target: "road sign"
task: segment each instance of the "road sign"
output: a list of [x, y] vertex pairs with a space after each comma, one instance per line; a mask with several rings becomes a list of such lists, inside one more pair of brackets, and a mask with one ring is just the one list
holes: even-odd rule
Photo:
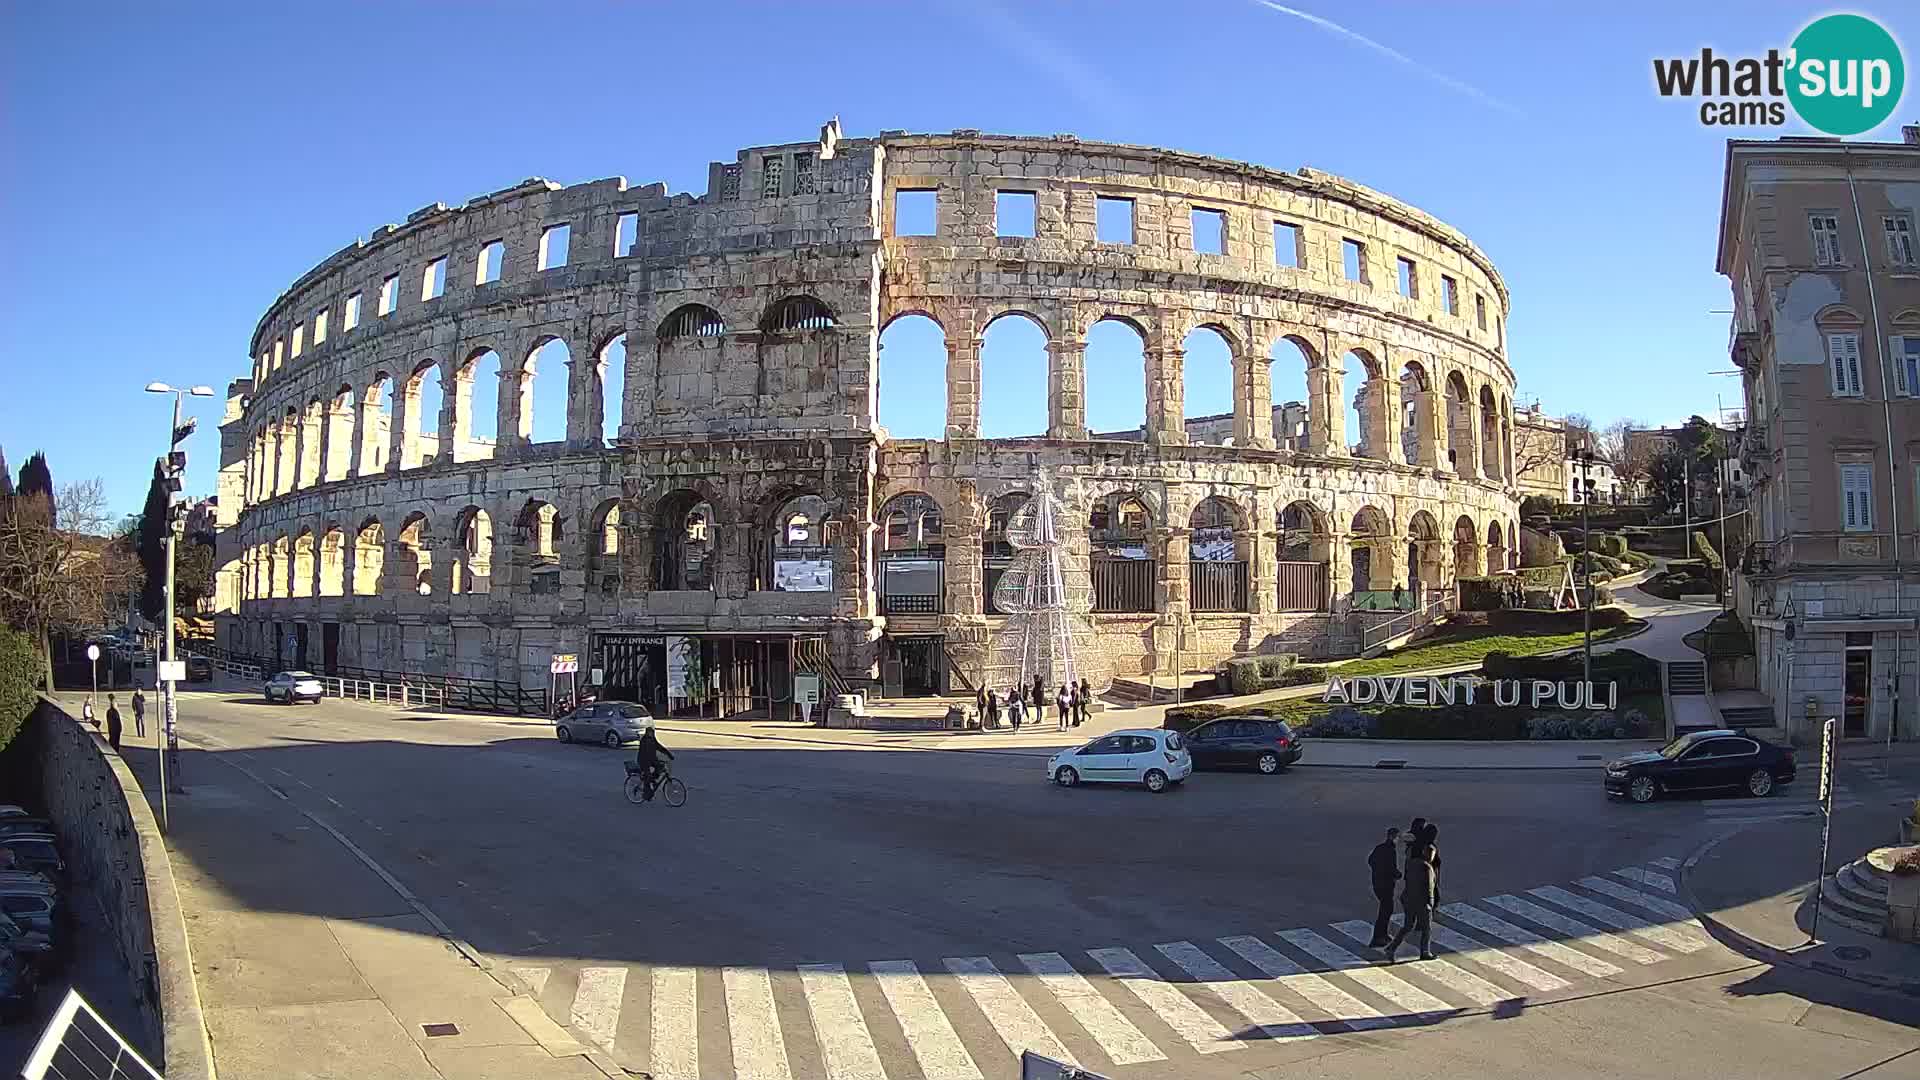
[[811, 723], [811, 713], [820, 700], [821, 690], [821, 679], [818, 674], [808, 673], [800, 673], [793, 676], [793, 688], [794, 700], [801, 712], [804, 723]]
[[160, 661], [158, 665], [158, 679], [162, 682], [177, 682], [186, 680], [186, 662], [182, 660]]
[[100, 659], [101, 651], [98, 644], [89, 644], [86, 651], [89, 661], [96, 662]]
[[554, 654], [550, 663], [550, 674], [565, 674], [578, 673], [578, 654]]
[[1823, 810], [1830, 813], [1832, 808], [1834, 759], [1837, 748], [1837, 722], [1835, 718], [1828, 718], [1823, 722], [1821, 758], [1818, 791], [1818, 800]]
[[1836, 763], [1838, 720], [1830, 717], [1824, 721], [1822, 731], [1822, 750], [1818, 797], [1823, 814], [1823, 824], [1819, 871], [1815, 878], [1814, 899], [1809, 932], [1809, 942], [1817, 941], [1824, 888], [1818, 885], [1826, 876], [1830, 853], [1833, 773]]

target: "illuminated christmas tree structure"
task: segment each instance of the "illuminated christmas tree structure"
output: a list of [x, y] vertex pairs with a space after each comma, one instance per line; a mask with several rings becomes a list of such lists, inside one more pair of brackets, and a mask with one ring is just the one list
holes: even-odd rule
[[1004, 536], [1015, 553], [992, 593], [995, 608], [1007, 617], [990, 636], [984, 684], [1004, 694], [1017, 686], [1028, 697], [1036, 677], [1043, 682], [1049, 707], [1060, 686], [1085, 680], [1097, 694], [1111, 685], [1111, 668], [1090, 620], [1092, 589], [1085, 559], [1070, 551], [1062, 526], [1067, 517], [1062, 500], [1044, 472], [1035, 476], [1033, 497], [1008, 520]]

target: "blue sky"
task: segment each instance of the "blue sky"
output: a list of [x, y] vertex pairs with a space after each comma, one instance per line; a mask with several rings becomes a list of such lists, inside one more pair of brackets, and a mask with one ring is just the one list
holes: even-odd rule
[[[1713, 271], [1724, 131], [1700, 126], [1694, 105], [1655, 96], [1650, 59], [1714, 49], [1741, 56], [1784, 45], [1822, 6], [1743, 4], [1737, 17], [1672, 5], [1368, 5], [1299, 0], [1299, 10], [1337, 21], [1351, 35], [1244, 0], [1192, 3], [634, 4], [550, 2], [535, 4], [9, 5], [0, 16], [0, 224], [13, 249], [0, 264], [0, 319], [8, 346], [0, 442], [14, 468], [35, 448], [47, 451], [58, 483], [102, 476], [117, 510], [137, 509], [165, 421], [165, 400], [140, 392], [148, 379], [213, 384], [222, 398], [196, 403], [205, 433], [193, 441], [190, 491], [213, 491], [218, 416], [227, 381], [246, 373], [248, 335], [284, 285], [354, 238], [436, 200], [452, 204], [537, 174], [568, 184], [613, 175], [699, 192], [709, 163], [745, 146], [803, 139], [837, 113], [850, 134], [966, 128], [1162, 145], [1291, 169], [1307, 164], [1388, 192], [1461, 228], [1490, 254], [1513, 292], [1509, 344], [1524, 403], [1538, 398], [1549, 410], [1668, 423], [1738, 397], [1736, 381], [1706, 373], [1726, 367], [1727, 286]], [[986, 346], [990, 435], [1043, 426], [1045, 373], [1031, 370], [1037, 333], [1003, 322]], [[889, 333], [882, 419], [910, 426], [902, 407], [941, 385], [938, 347], [903, 330]], [[1122, 339], [1090, 347], [1093, 425], [1127, 417], [1137, 347]], [[1225, 374], [1189, 384], [1189, 413], [1225, 410]], [[1913, 43], [1911, 7], [1859, 8]], [[1895, 139], [1908, 107], [1868, 138]], [[1793, 126], [1736, 132], [1751, 138], [1805, 132]]]

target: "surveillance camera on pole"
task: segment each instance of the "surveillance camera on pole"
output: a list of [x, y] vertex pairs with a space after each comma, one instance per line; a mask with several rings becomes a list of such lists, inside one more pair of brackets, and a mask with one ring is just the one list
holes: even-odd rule
[[157, 689], [163, 702], [162, 721], [156, 728], [156, 740], [160, 743], [161, 813], [163, 830], [168, 824], [166, 793], [183, 791], [178, 787], [177, 682], [184, 678], [184, 665], [176, 659], [175, 636], [175, 563], [177, 538], [183, 534], [188, 507], [176, 498], [183, 490], [188, 458], [181, 444], [196, 431], [197, 420], [181, 417], [181, 400], [184, 396], [209, 397], [214, 393], [209, 386], [197, 385], [190, 388], [177, 388], [161, 382], [148, 383], [146, 392], [173, 394], [174, 400], [166, 452], [160, 461], [163, 486], [167, 493], [165, 544], [164, 637], [162, 659], [155, 665]]

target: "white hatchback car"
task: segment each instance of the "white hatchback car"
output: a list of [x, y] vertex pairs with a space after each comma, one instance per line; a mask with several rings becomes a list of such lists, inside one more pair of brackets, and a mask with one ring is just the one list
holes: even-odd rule
[[1123, 729], [1098, 738], [1076, 749], [1063, 751], [1049, 758], [1046, 766], [1048, 779], [1064, 787], [1071, 787], [1083, 782], [1138, 783], [1156, 793], [1164, 791], [1170, 785], [1184, 781], [1192, 771], [1192, 760], [1180, 733], [1161, 729]]

